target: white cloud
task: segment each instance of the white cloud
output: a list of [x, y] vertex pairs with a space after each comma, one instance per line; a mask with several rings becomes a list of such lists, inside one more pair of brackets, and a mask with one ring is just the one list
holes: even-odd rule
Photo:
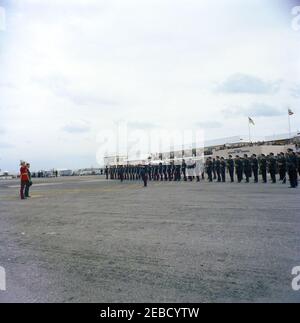
[[[285, 125], [275, 112], [284, 109], [286, 105], [296, 106], [298, 98], [291, 96], [290, 85], [299, 83], [300, 67], [299, 55], [300, 45], [299, 35], [290, 28], [290, 23], [274, 5], [272, 0], [226, 0], [218, 2], [190, 0], [186, 1], [173, 0], [12, 0], [7, 8], [7, 27], [0, 37], [0, 119], [6, 131], [0, 140], [15, 147], [2, 162], [6, 168], [14, 167], [14, 160], [26, 158], [45, 167], [56, 167], [53, 155], [66, 162], [75, 152], [84, 157], [81, 161], [95, 160], [97, 148], [96, 136], [100, 130], [111, 128], [116, 120], [125, 120], [134, 128], [176, 128], [188, 128], [196, 124], [205, 126], [207, 137], [213, 138], [244, 134], [243, 114], [237, 114], [236, 118], [223, 120], [222, 111], [228, 107], [244, 107], [244, 113], [265, 114], [270, 122], [258, 130], [258, 135], [263, 136], [277, 132], [286, 132]], [[20, 138], [32, 143], [24, 150], [20, 143]], [[251, 106], [252, 102], [259, 102], [259, 106]], [[218, 92], [214, 91], [216, 85], [220, 85]], [[294, 118], [299, 121], [298, 112]]]
[[229, 118], [235, 118], [239, 116], [250, 117], [268, 117], [281, 116], [285, 114], [287, 112], [282, 108], [280, 108], [263, 103], [255, 102], [257, 103], [253, 103], [247, 107], [239, 107], [224, 109], [223, 112], [224, 115]]
[[243, 74], [234, 74], [229, 77], [217, 87], [217, 91], [228, 93], [243, 94], [273, 94], [278, 92], [280, 88], [280, 81], [271, 82], [265, 81], [257, 77], [251, 75]]
[[63, 131], [67, 132], [68, 133], [74, 134], [78, 133], [80, 134], [84, 133], [89, 132], [90, 128], [90, 126], [88, 122], [80, 120], [76, 121], [74, 121], [67, 124], [63, 127]]

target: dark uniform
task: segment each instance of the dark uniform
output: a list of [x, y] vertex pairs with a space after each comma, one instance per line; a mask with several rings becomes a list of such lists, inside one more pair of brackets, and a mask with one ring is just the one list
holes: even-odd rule
[[220, 166], [221, 178], [223, 183], [226, 182], [226, 163], [223, 157], [221, 157]]
[[163, 164], [161, 163], [159, 163], [159, 175], [160, 181], [163, 181]]
[[148, 166], [148, 179], [150, 182], [153, 178], [154, 180], [154, 165], [153, 167], [150, 163]]
[[217, 179], [216, 172], [216, 162], [214, 158], [212, 161], [212, 168], [213, 178], [214, 180]]
[[296, 155], [293, 151], [294, 150], [289, 150], [288, 153], [286, 160], [287, 164], [287, 169], [288, 171], [291, 188], [296, 188], [298, 185], [298, 176], [297, 171], [298, 163], [298, 159]]
[[167, 165], [163, 165], [163, 168], [164, 178], [166, 182], [168, 179], [167, 173], [168, 167]]
[[243, 162], [240, 158], [239, 156], [236, 156], [235, 162], [235, 166], [237, 178], [239, 183], [241, 183], [241, 182], [243, 178]]
[[217, 181], [220, 182], [221, 182], [221, 166], [219, 157], [217, 155], [215, 163], [215, 171], [217, 175]]
[[229, 159], [227, 161], [227, 168], [230, 176], [231, 182], [232, 184], [234, 181], [234, 160], [233, 160], [231, 155], [229, 155]]
[[145, 165], [141, 167], [140, 170], [140, 174], [142, 179], [144, 183], [144, 187], [148, 187], [147, 186], [149, 174], [149, 166], [147, 165]]
[[268, 167], [272, 182], [272, 183], [276, 183], [276, 160], [273, 153], [270, 153], [268, 160]]
[[245, 153], [243, 161], [243, 168], [246, 179], [246, 183], [249, 183], [249, 179], [251, 176], [251, 165], [250, 160], [249, 160], [247, 155]]
[[251, 160], [251, 165], [252, 171], [254, 178], [254, 182], [257, 183], [258, 183], [258, 160], [256, 155], [254, 154], [253, 153]]
[[167, 166], [168, 180], [171, 181], [172, 181], [172, 164], [170, 164]]
[[30, 168], [30, 164], [27, 164], [27, 168], [28, 180], [25, 186], [25, 198], [29, 198], [30, 197], [29, 194], [30, 187], [32, 186], [32, 180], [31, 173], [29, 169]]
[[121, 182], [123, 182], [124, 178], [124, 167], [122, 166], [120, 166], [118, 170], [118, 176]]
[[212, 174], [213, 167], [213, 163], [210, 157], [208, 157], [206, 161], [206, 170], [208, 177], [209, 182], [212, 182], [213, 181]]
[[278, 157], [277, 162], [279, 174], [280, 179], [285, 185], [286, 181], [286, 158], [284, 153], [280, 153]]
[[187, 181], [186, 170], [187, 166], [185, 160], [183, 160], [182, 165], [182, 171], [184, 179], [184, 181]]
[[175, 181], [181, 181], [181, 167], [178, 163], [176, 166], [175, 164]]
[[261, 175], [262, 175], [263, 183], [267, 183], [267, 160], [265, 155], [263, 153], [260, 157], [259, 162], [259, 167]]

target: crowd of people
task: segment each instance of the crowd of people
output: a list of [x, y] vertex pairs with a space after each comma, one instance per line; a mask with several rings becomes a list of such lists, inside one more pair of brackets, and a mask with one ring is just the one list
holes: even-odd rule
[[[253, 177], [254, 183], [258, 183], [260, 175], [262, 178], [262, 182], [267, 183], [269, 174], [272, 183], [276, 183], [278, 179], [284, 184], [289, 180], [291, 189], [298, 187], [298, 174], [300, 177], [300, 152], [295, 153], [291, 148], [287, 153], [281, 153], [276, 156], [271, 152], [267, 157], [263, 154], [257, 157], [254, 153], [252, 156], [245, 155], [241, 156], [237, 155], [234, 157], [230, 155], [226, 160], [224, 157], [215, 156], [217, 158], [207, 157], [205, 161], [191, 158], [186, 161], [182, 160], [180, 163], [173, 161], [166, 163], [160, 162], [155, 164], [151, 162], [137, 165], [122, 165], [106, 167], [104, 173], [107, 179], [124, 181], [143, 180], [145, 188], [149, 181], [195, 181], [199, 182], [206, 179], [210, 182], [226, 182], [228, 177], [232, 184], [236, 179], [239, 184], [244, 180], [248, 184]], [[20, 175], [21, 184], [20, 191], [20, 199], [25, 199], [30, 198], [29, 192], [32, 185], [32, 178], [30, 170], [30, 164], [21, 160]]]
[[259, 156], [253, 154], [252, 156], [244, 155], [242, 157], [238, 155], [234, 157], [230, 155], [227, 159], [218, 156], [215, 158], [207, 157], [205, 162], [199, 160], [193, 161], [190, 159], [186, 161], [182, 159], [182, 163], [171, 162], [165, 163], [162, 162], [154, 164], [150, 162], [138, 165], [122, 165], [106, 167], [105, 171], [106, 179], [116, 180], [117, 179], [121, 181], [127, 180], [131, 181], [136, 180], [143, 180], [145, 187], [149, 181], [195, 181], [199, 182], [206, 179], [210, 182], [216, 181], [219, 182], [226, 182], [226, 177], [229, 176], [230, 182], [234, 182], [236, 179], [239, 184], [245, 179], [246, 184], [250, 182], [251, 177], [255, 183], [258, 183], [260, 174], [263, 183], [267, 183], [269, 174], [272, 183], [276, 183], [279, 175], [279, 179], [284, 185], [287, 181], [287, 175], [290, 182], [290, 186], [295, 189], [298, 185], [298, 173], [300, 176], [300, 154], [295, 152], [290, 148], [287, 153], [281, 153], [276, 156], [272, 153], [267, 156], [263, 154]]

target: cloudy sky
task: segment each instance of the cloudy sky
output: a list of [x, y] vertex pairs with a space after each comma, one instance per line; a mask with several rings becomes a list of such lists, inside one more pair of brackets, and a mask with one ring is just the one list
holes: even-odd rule
[[16, 170], [20, 159], [30, 160], [34, 169], [87, 167], [96, 166], [101, 158], [97, 153], [103, 141], [102, 133], [114, 129], [119, 122], [128, 123], [129, 129], [180, 129], [203, 128], [206, 139], [236, 136], [247, 137], [248, 132], [247, 117], [252, 117], [257, 125], [252, 129], [253, 139], [260, 139], [270, 135], [288, 132], [287, 108], [291, 107], [295, 113], [291, 120], [293, 131], [300, 130], [300, 29], [295, 11], [293, 16], [292, 9], [300, 1], [276, 0], [60, 0], [0, 0], [0, 17], [5, 16], [5, 24], [0, 22], [0, 169], [5, 170]]

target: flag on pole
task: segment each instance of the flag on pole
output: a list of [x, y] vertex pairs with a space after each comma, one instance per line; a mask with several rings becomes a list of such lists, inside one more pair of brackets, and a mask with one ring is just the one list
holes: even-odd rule
[[255, 125], [255, 123], [252, 118], [248, 117], [249, 121], [249, 124]]
[[288, 109], [288, 112], [289, 116], [295, 115], [294, 114], [294, 112], [290, 109]]

